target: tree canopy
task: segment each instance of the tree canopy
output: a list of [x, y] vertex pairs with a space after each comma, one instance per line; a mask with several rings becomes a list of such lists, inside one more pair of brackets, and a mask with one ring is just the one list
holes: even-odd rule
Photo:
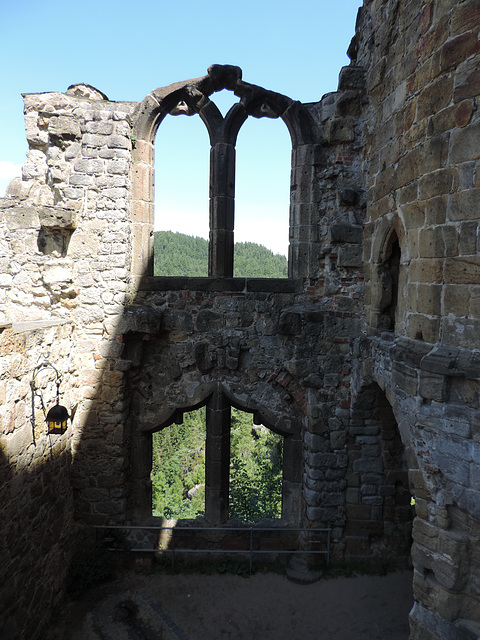
[[[230, 483], [229, 515], [251, 524], [265, 518], [281, 518], [282, 480], [283, 438], [262, 426], [254, 426], [252, 414], [232, 409], [231, 430]], [[153, 485], [153, 515], [179, 519], [201, 517], [205, 512], [205, 408], [185, 414], [183, 424], [170, 426], [153, 435], [152, 481]]]
[[[195, 277], [208, 275], [208, 241], [203, 238], [170, 231], [156, 231], [154, 235], [154, 276], [182, 276]], [[235, 243], [234, 252], [234, 276], [252, 278], [286, 278], [288, 274], [287, 258], [280, 254], [275, 254], [264, 246], [251, 242]]]

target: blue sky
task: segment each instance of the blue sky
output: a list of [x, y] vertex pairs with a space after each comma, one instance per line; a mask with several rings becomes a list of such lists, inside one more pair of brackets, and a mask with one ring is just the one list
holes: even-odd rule
[[[350, 64], [345, 52], [353, 35], [357, 10], [363, 0], [297, 0], [288, 4], [271, 0], [244, 0], [238, 3], [207, 0], [160, 1], [90, 0], [74, 3], [63, 0], [0, 0], [0, 20], [2, 35], [0, 42], [1, 80], [0, 121], [2, 125], [0, 148], [0, 196], [14, 171], [18, 173], [26, 154], [22, 93], [65, 91], [71, 84], [85, 82], [98, 88], [114, 101], [140, 101], [154, 88], [205, 74], [208, 66], [214, 63], [239, 65], [242, 69], [244, 80], [304, 102], [315, 102], [328, 92], [336, 90], [341, 67]], [[289, 139], [282, 122], [263, 119], [243, 126], [237, 146], [236, 240], [255, 239], [276, 251], [284, 252], [287, 240], [288, 203]], [[208, 142], [198, 117], [167, 118], [160, 128], [156, 139], [158, 216], [156, 228], [172, 228], [203, 236], [208, 225], [208, 203], [205, 188], [208, 178]], [[212, 97], [222, 109], [232, 101], [232, 94], [223, 92]], [[272, 230], [278, 228], [285, 232], [281, 241]], [[173, 143], [181, 138], [180, 130], [189, 144]], [[183, 220], [183, 227], [173, 222]]]

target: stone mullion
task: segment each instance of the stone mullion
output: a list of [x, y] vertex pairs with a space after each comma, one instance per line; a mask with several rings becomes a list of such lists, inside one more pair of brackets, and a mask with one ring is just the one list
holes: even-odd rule
[[132, 485], [131, 493], [127, 509], [128, 515], [137, 523], [151, 517], [152, 513], [152, 484], [150, 476], [151, 472], [152, 448], [153, 444], [152, 439], [152, 435], [141, 431], [132, 438], [130, 452]]
[[234, 228], [235, 167], [235, 149], [233, 145], [224, 143], [218, 143], [211, 147], [210, 162], [210, 231], [209, 254], [209, 275], [219, 277], [233, 277]]
[[314, 162], [317, 145], [307, 144], [293, 150], [292, 159], [290, 222], [289, 277], [311, 277], [316, 271], [318, 260], [313, 259], [312, 253], [318, 234], [317, 208], [315, 204], [318, 195], [315, 185], [315, 166]]
[[206, 484], [205, 511], [206, 520], [213, 525], [220, 525], [228, 519], [229, 487], [230, 441], [230, 430], [231, 410], [230, 405], [221, 393], [215, 392], [208, 402], [206, 410], [206, 465], [205, 480]]

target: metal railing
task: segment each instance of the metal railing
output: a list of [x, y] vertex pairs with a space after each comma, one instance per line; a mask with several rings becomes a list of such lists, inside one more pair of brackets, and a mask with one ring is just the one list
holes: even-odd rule
[[[166, 526], [100, 525], [95, 527], [96, 531], [131, 531], [158, 532], [157, 545], [153, 547], [134, 547], [127, 549], [134, 553], [171, 554], [172, 564], [172, 570], [175, 571], [175, 557], [179, 554], [248, 554], [249, 560], [250, 573], [252, 572], [253, 556], [257, 554], [262, 555], [274, 554], [323, 555], [328, 566], [330, 559], [331, 528], [262, 527], [188, 527]], [[241, 533], [248, 534], [245, 538], [245, 548], [241, 549], [219, 548], [190, 548], [176, 546], [179, 532], [187, 532], [193, 534], [199, 534], [208, 532]], [[277, 534], [305, 533], [315, 536], [320, 535], [322, 540], [302, 540], [304, 546], [312, 546], [321, 544], [324, 548], [298, 548], [298, 536], [296, 549], [275, 548], [261, 548], [261, 539], [257, 549], [254, 544], [255, 534], [262, 532], [269, 532]], [[171, 531], [167, 546], [158, 543], [162, 531]], [[114, 541], [115, 539], [104, 536], [104, 541]], [[224, 536], [220, 542], [228, 542], [228, 536]], [[112, 547], [109, 551], [117, 551], [120, 549]]]

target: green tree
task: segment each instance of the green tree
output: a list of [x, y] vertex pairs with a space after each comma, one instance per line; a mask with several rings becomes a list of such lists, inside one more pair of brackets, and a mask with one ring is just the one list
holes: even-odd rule
[[182, 425], [172, 425], [153, 435], [152, 476], [152, 505], [153, 515], [169, 518], [194, 518], [204, 515], [205, 503], [205, 408], [200, 410], [184, 414], [184, 421]]
[[[193, 277], [200, 276], [204, 277], [208, 275], [208, 241], [200, 237], [195, 237], [171, 231], [156, 231], [154, 235], [154, 275], [161, 276], [186, 276]], [[234, 276], [250, 278], [285, 278], [289, 275], [286, 256], [274, 253], [263, 246], [252, 242], [235, 243], [234, 252]]]
[[[153, 493], [152, 505], [153, 515], [169, 518], [196, 518], [205, 514], [205, 441], [206, 437], [205, 408], [185, 414], [183, 425], [172, 425], [153, 435], [152, 477]], [[267, 518], [281, 518], [283, 438], [273, 433], [263, 426], [254, 426], [251, 414], [232, 409], [231, 430], [230, 479], [230, 516], [251, 523]]]
[[237, 517], [244, 522], [254, 523], [264, 518], [281, 518], [282, 487], [283, 438], [264, 427], [253, 425], [252, 415], [233, 409], [232, 414], [231, 444], [230, 503], [229, 512], [231, 517]]

